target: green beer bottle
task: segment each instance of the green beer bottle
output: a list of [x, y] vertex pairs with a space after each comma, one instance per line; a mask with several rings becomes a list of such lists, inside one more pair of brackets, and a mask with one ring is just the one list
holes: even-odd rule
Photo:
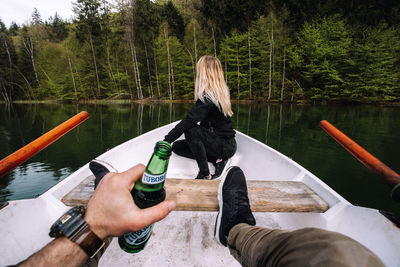
[[[132, 194], [135, 204], [142, 209], [153, 206], [165, 200], [166, 193], [164, 187], [163, 187], [166, 175], [170, 154], [171, 156], [171, 144], [165, 141], [158, 141], [155, 146], [154, 151], [148, 163], [141, 179], [135, 182]], [[135, 232], [128, 233], [118, 238], [118, 242], [122, 250], [123, 250], [129, 253], [136, 253], [140, 251], [144, 248], [152, 233], [153, 224]]]

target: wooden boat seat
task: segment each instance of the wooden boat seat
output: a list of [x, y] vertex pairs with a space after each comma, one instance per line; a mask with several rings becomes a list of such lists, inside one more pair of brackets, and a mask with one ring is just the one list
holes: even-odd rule
[[[251, 208], [253, 212], [325, 212], [328, 208], [328, 204], [302, 182], [292, 181], [275, 181], [253, 180], [247, 180], [248, 189]], [[218, 201], [217, 197], [220, 180], [215, 180], [209, 181], [205, 180], [185, 179], [177, 179], [167, 178], [165, 184], [168, 199], [176, 201], [177, 206], [176, 210], [185, 211], [218, 211]], [[94, 184], [94, 175], [88, 177], [66, 195], [63, 197], [62, 202], [69, 206], [86, 205], [93, 192]]]

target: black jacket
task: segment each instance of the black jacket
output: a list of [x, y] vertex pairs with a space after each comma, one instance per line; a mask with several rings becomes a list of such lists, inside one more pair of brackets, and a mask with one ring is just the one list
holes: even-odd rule
[[232, 123], [229, 117], [225, 117], [223, 113], [209, 100], [206, 98], [204, 103], [200, 99], [196, 101], [194, 106], [188, 113], [186, 117], [179, 123], [165, 136], [164, 140], [170, 143], [174, 142], [177, 139], [186, 131], [191, 128], [195, 126], [200, 122], [200, 126], [204, 127], [212, 131], [217, 135], [223, 138], [232, 138], [235, 136], [235, 132], [232, 127]]

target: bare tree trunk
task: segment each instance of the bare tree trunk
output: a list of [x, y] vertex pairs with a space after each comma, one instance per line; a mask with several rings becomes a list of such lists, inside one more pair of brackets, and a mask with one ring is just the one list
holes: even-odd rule
[[100, 95], [100, 84], [99, 80], [98, 71], [96, 60], [93, 44], [92, 36], [90, 32], [89, 34], [89, 39], [91, 47], [93, 59], [95, 70], [96, 77], [97, 83], [98, 94]]
[[52, 82], [52, 80], [40, 64], [39, 67], [45, 75], [47, 79], [51, 82]]
[[286, 61], [285, 46], [284, 48], [284, 52], [283, 67], [282, 83], [281, 94], [281, 101], [283, 101], [283, 95], [285, 83], [285, 59]]
[[168, 79], [169, 97], [171, 101], [172, 99], [171, 80], [171, 65], [170, 61], [171, 61], [169, 48], [168, 35], [167, 30], [165, 27], [164, 32], [165, 39], [167, 51], [168, 63]]
[[[105, 35], [105, 41], [107, 58], [108, 72], [110, 77], [114, 84], [116, 90], [117, 89], [118, 91], [118, 86], [113, 72], [110, 59], [109, 42], [109, 37], [107, 32]], [[108, 12], [107, 1], [105, 0], [103, 0], [103, 6], [106, 18], [107, 18], [105, 21], [107, 24], [108, 27], [110, 23], [109, 21]]]
[[195, 67], [192, 54], [191, 54], [189, 49], [186, 48], [186, 50], [190, 56], [192, 65], [193, 76], [193, 80], [194, 86], [195, 88]]
[[239, 53], [238, 43], [236, 43], [236, 48], [237, 48], [236, 50], [237, 54], [236, 52], [237, 66], [237, 99], [239, 99], [240, 89], [240, 71], [239, 62], [238, 51]]
[[193, 25], [193, 31], [194, 43], [195, 57], [197, 63], [198, 60], [197, 45], [196, 32], [196, 28], [194, 23]]
[[[17, 70], [17, 71], [21, 76], [24, 80], [28, 88], [29, 96], [32, 99], [36, 99], [35, 95], [34, 94], [33, 89], [30, 84], [26, 77], [24, 75], [19, 69], [18, 67], [14, 65], [16, 70]], [[21, 88], [23, 88], [22, 85]]]
[[11, 56], [9, 50], [8, 45], [6, 40], [4, 40], [5, 45], [7, 54], [8, 56], [9, 65], [10, 81], [11, 79], [10, 87], [11, 85], [10, 97], [9, 102], [11, 102], [12, 95], [14, 90], [13, 84], [14, 78], [13, 80], [12, 69], [12, 63]]
[[214, 57], [216, 57], [216, 43], [214, 31], [214, 27], [212, 27], [212, 33], [214, 48]]
[[39, 83], [38, 75], [36, 69], [35, 61], [34, 56], [34, 49], [32, 39], [33, 38], [29, 37], [29, 42], [27, 42], [28, 40], [23, 39], [24, 46], [26, 50], [30, 56], [36, 80], [38, 84], [39, 87], [40, 85], [40, 81]]
[[141, 98], [140, 90], [137, 78], [135, 63], [135, 59], [134, 54], [132, 42], [133, 42], [131, 38], [130, 39], [130, 46], [132, 62], [133, 66], [134, 76], [136, 87], [137, 95], [138, 99], [142, 99]]
[[5, 80], [4, 78], [0, 76], [0, 82], [2, 86], [1, 86], [3, 90], [1, 91], [3, 98], [6, 103], [10, 103], [11, 101], [10, 97], [8, 95], [7, 90], [5, 84]]
[[[274, 55], [275, 47], [273, 43], [272, 48], [272, 73], [275, 73], [275, 69], [274, 60], [275, 59]], [[272, 39], [274, 43], [274, 38], [273, 31], [272, 29]]]
[[268, 100], [269, 102], [271, 98], [272, 84], [272, 60], [273, 42], [273, 23], [271, 29], [270, 47], [270, 57], [269, 62], [270, 60], [269, 71], [269, 87]]
[[138, 67], [136, 54], [136, 50], [134, 42], [134, 22], [133, 18], [135, 14], [135, 0], [129, 0], [126, 5], [128, 9], [127, 18], [129, 25], [127, 25], [127, 37], [129, 40], [132, 61], [133, 71], [136, 88], [137, 98], [142, 100], [143, 96], [140, 80], [140, 75]]
[[174, 78], [173, 63], [171, 58], [170, 62], [171, 66], [171, 72], [172, 88], [172, 99], [174, 99], [175, 91], [175, 85]]
[[76, 102], [78, 99], [77, 94], [77, 90], [76, 86], [75, 79], [72, 68], [72, 65], [70, 57], [68, 47], [67, 50], [67, 54], [69, 66], [70, 70], [73, 83], [73, 84], [75, 95]]
[[158, 93], [158, 97], [161, 97], [160, 90], [159, 80], [158, 75], [158, 70], [156, 56], [155, 51], [153, 51], [154, 55], [155, 68], [156, 80]]
[[[119, 64], [118, 57], [117, 53], [115, 53], [116, 63], [116, 70], [118, 74], [119, 72]], [[117, 86], [118, 92], [121, 93], [121, 79], [118, 79]]]
[[110, 55], [108, 43], [108, 38], [106, 43], [107, 49], [107, 59], [108, 69], [109, 69], [108, 71], [111, 78], [113, 82], [116, 89], [118, 89], [117, 82], [116, 82], [114, 74], [112, 68], [110, 59]]
[[249, 66], [249, 95], [251, 99], [252, 97], [252, 76], [251, 59], [251, 48], [250, 31], [250, 25], [248, 28], [248, 44]]
[[148, 56], [146, 43], [144, 37], [143, 40], [145, 49], [145, 53], [146, 57], [147, 65], [149, 78], [150, 90], [151, 97], [155, 96], [153, 94], [153, 92], [152, 83], [150, 69], [149, 59]]
[[140, 72], [138, 67], [138, 63], [136, 54], [136, 50], [135, 45], [133, 40], [132, 39], [132, 43], [134, 55], [135, 61], [134, 60], [135, 65], [134, 67], [136, 68], [136, 72], [138, 83], [139, 90], [140, 94], [140, 99], [143, 99], [143, 92], [141, 84], [140, 76]]

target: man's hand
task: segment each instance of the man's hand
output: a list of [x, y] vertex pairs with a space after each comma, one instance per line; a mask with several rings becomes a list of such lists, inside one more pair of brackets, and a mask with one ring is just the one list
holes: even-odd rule
[[121, 173], [109, 173], [102, 178], [88, 204], [84, 220], [89, 224], [91, 229], [99, 238], [103, 239], [109, 236], [120, 236], [126, 233], [139, 230], [166, 217], [176, 206], [175, 202], [171, 201], [164, 201], [157, 205], [146, 209], [141, 209], [136, 206], [131, 195], [134, 184], [142, 175], [145, 169], [145, 165], [139, 164]]

